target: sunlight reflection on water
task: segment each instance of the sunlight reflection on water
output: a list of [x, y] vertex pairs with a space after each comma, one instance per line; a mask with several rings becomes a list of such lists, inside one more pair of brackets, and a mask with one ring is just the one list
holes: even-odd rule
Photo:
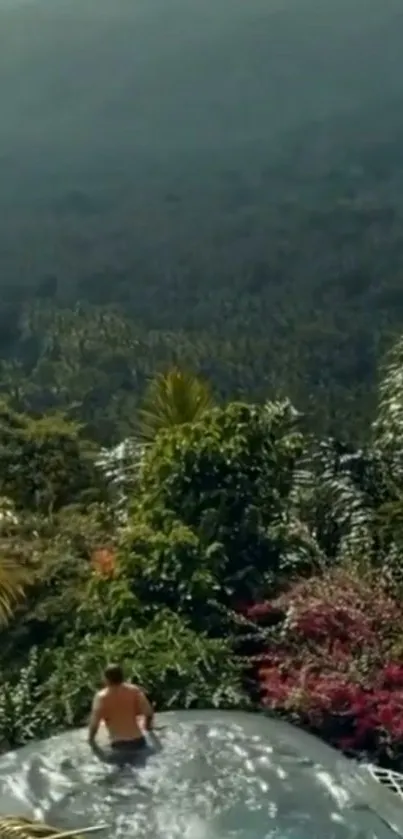
[[114, 767], [99, 763], [88, 750], [83, 730], [69, 733], [4, 756], [0, 760], [0, 811], [33, 815], [61, 827], [70, 828], [105, 822], [110, 828], [99, 837], [149, 839], [270, 839], [384, 839], [391, 839], [393, 832], [370, 808], [376, 785], [357, 768], [317, 741], [290, 727], [258, 715], [212, 712], [182, 712], [161, 715], [159, 721], [167, 727], [161, 733], [162, 751], [150, 756], [142, 767]]

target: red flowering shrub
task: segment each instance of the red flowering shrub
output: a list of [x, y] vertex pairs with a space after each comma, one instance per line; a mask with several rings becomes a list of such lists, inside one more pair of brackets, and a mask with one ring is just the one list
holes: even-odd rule
[[245, 614], [256, 623], [267, 626], [267, 617], [273, 613], [281, 617], [268, 632], [268, 647], [265, 653], [255, 658], [254, 663], [261, 690], [261, 700], [266, 708], [277, 711], [306, 726], [332, 744], [350, 752], [371, 754], [371, 759], [397, 766], [403, 754], [403, 607], [384, 591], [378, 579], [358, 577], [355, 573], [339, 569], [322, 576], [298, 583], [285, 594], [270, 603], [256, 605], [245, 609]]

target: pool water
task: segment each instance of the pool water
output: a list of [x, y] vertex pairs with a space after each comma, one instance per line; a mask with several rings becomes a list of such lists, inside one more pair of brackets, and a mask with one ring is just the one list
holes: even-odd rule
[[93, 756], [87, 745], [85, 732], [80, 730], [25, 747], [0, 759], [0, 812], [34, 816], [57, 826], [70, 829], [105, 823], [108, 829], [93, 835], [113, 839], [230, 839], [389, 839], [403, 834], [403, 818], [399, 824], [399, 801], [357, 766], [313, 738], [287, 725], [256, 714], [206, 711], [163, 714], [159, 716], [161, 750], [149, 755], [142, 765], [121, 768], [104, 764]]

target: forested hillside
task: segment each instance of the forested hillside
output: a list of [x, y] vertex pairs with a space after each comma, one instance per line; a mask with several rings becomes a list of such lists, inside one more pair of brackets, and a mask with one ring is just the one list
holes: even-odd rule
[[174, 361], [208, 377], [221, 397], [261, 399], [287, 393], [308, 414], [313, 427], [356, 438], [364, 435], [373, 400], [376, 364], [402, 326], [401, 266], [403, 262], [402, 218], [403, 124], [400, 105], [403, 88], [401, 0], [360, 0], [356, 3], [324, 4], [318, 0], [220, 2], [99, 0], [37, 0], [12, 4], [0, 2], [0, 90], [3, 112], [0, 129], [2, 171], [0, 249], [2, 383], [20, 407], [75, 404], [74, 415], [91, 421], [91, 433], [104, 440], [117, 439], [131, 430], [133, 409], [149, 375]]

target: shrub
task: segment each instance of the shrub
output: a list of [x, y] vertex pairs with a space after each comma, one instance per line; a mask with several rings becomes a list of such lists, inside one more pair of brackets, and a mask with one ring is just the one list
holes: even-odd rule
[[266, 630], [267, 650], [254, 660], [264, 707], [305, 726], [339, 748], [357, 754], [371, 754], [372, 759], [399, 766], [403, 750], [403, 668], [401, 638], [403, 607], [386, 593], [380, 581], [369, 576], [361, 579], [352, 571], [338, 569], [293, 586], [286, 594], [268, 603], [245, 610], [251, 619], [268, 622], [268, 616], [273, 612], [276, 616], [275, 627]]
[[96, 447], [82, 435], [82, 426], [69, 420], [61, 413], [50, 414], [37, 418], [13, 411], [4, 400], [0, 400], [0, 492], [14, 501], [17, 509], [33, 510], [46, 515], [72, 503], [104, 500], [106, 496], [106, 485], [104, 477], [96, 465]]
[[99, 688], [105, 666], [109, 660], [121, 660], [128, 678], [138, 683], [145, 689], [158, 711], [180, 708], [231, 707], [249, 707], [249, 702], [242, 688], [240, 667], [234, 656], [229, 643], [194, 632], [177, 616], [165, 609], [146, 628], [124, 625], [120, 632], [110, 632], [105, 626], [99, 631], [89, 632], [80, 638], [73, 634], [66, 638], [63, 646], [40, 653], [36, 648], [32, 650], [26, 666], [13, 678], [7, 679], [3, 677], [0, 689], [0, 751], [24, 744], [31, 739], [39, 739], [70, 727], [86, 724], [94, 691]]
[[3, 541], [5, 555], [16, 561], [23, 561], [32, 576], [24, 600], [15, 611], [6, 630], [0, 630], [0, 668], [6, 669], [8, 673], [19, 670], [26, 660], [32, 645], [42, 649], [61, 645], [67, 633], [71, 632], [77, 611], [87, 596], [87, 586], [91, 573], [91, 561], [98, 546], [109, 543], [113, 525], [109, 520], [102, 505], [91, 505], [84, 512], [74, 507], [66, 508], [50, 518], [37, 515], [21, 514], [19, 522]]
[[41, 680], [41, 670], [37, 648], [32, 648], [27, 664], [15, 679], [9, 680], [2, 677], [0, 688], [0, 751], [20, 745], [30, 740], [47, 736], [57, 729], [58, 721], [55, 710], [46, 700], [44, 693], [44, 687]]
[[185, 617], [190, 623], [193, 629], [204, 631], [211, 629], [216, 614], [215, 599], [222, 595], [222, 563], [224, 559], [222, 546], [218, 543], [204, 544], [196, 532], [179, 521], [173, 521], [168, 531], [155, 529], [140, 522], [129, 528], [123, 539], [118, 556], [119, 573], [125, 578], [133, 593], [141, 604], [142, 619], [148, 621], [162, 609], [167, 608]]
[[125, 625], [120, 632], [111, 633], [108, 629], [86, 635], [78, 643], [74, 637], [67, 639], [67, 643], [52, 655], [51, 663], [53, 672], [49, 675], [46, 688], [46, 704], [54, 710], [61, 725], [65, 726], [82, 724], [87, 719], [93, 692], [100, 684], [104, 668], [109, 660], [118, 660], [124, 665], [127, 677], [142, 685], [159, 711], [176, 708], [205, 707], [245, 707], [248, 703], [242, 689], [239, 663], [235, 659], [229, 643], [225, 640], [209, 639], [206, 635], [193, 632], [180, 617], [164, 609], [144, 628]]
[[290, 496], [293, 488], [295, 466], [303, 448], [303, 438], [298, 429], [296, 413], [288, 402], [258, 406], [236, 403], [206, 411], [197, 423], [181, 425], [160, 433], [148, 451], [141, 466], [137, 498], [134, 505], [131, 524], [146, 523], [155, 530], [167, 533], [180, 521], [188, 530], [188, 550], [193, 553], [208, 552], [215, 566], [218, 553], [222, 594], [231, 599], [247, 592], [252, 596], [265, 585], [273, 585], [289, 556], [293, 567], [298, 561], [298, 546], [303, 541], [289, 523]]

